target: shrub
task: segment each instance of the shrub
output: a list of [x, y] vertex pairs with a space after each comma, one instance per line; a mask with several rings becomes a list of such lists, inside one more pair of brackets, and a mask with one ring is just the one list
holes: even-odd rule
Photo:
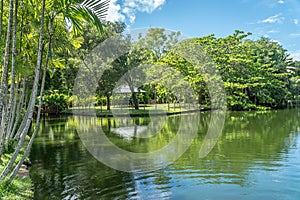
[[43, 110], [45, 113], [54, 114], [58, 114], [62, 111], [65, 110], [70, 106], [71, 98], [67, 95], [61, 93], [55, 92], [52, 93], [47, 95], [44, 95], [43, 98]]

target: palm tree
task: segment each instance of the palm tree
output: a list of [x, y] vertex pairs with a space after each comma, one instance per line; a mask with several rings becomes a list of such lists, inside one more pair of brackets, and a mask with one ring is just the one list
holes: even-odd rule
[[[9, 3], [9, 11], [8, 24], [6, 40], [5, 48], [4, 63], [2, 71], [1, 81], [0, 96], [0, 120], [1, 124], [0, 133], [0, 159], [2, 154], [4, 141], [5, 141], [5, 137], [6, 133], [4, 132], [2, 124], [3, 120], [3, 115], [5, 115], [6, 107], [6, 98], [8, 87], [8, 71], [10, 54], [11, 38], [12, 29], [13, 17], [14, 0], [10, 0]], [[2, 16], [2, 11], [1, 14]]]
[[12, 172], [6, 183], [10, 183], [17, 173], [25, 158], [27, 157], [37, 131], [40, 118], [42, 98], [45, 82], [45, 78], [48, 65], [51, 55], [51, 46], [55, 32], [55, 21], [61, 19], [57, 16], [63, 16], [67, 23], [72, 25], [71, 31], [75, 34], [79, 33], [82, 29], [84, 22], [90, 23], [96, 26], [101, 31], [103, 31], [103, 25], [102, 20], [104, 19], [107, 9], [108, 11], [109, 0], [100, 1], [92, 0], [86, 0], [80, 3], [79, 1], [73, 0], [66, 1], [50, 0], [47, 3], [43, 0], [42, 3], [40, 26], [40, 33], [38, 49], [37, 62], [35, 72], [35, 76], [32, 90], [26, 113], [16, 134], [19, 136], [17, 146], [12, 157], [0, 176], [0, 182], [7, 176], [13, 165], [22, 147], [32, 121], [37, 94], [39, 87], [39, 78], [42, 71], [41, 67], [42, 65], [42, 57], [44, 37], [44, 22], [49, 21], [48, 28], [49, 26], [48, 37], [48, 48], [40, 91], [39, 102], [39, 106], [36, 125], [25, 152], [22, 157], [22, 158]]
[[4, 169], [0, 176], [0, 181], [2, 181], [6, 176], [10, 170], [14, 163], [23, 145], [26, 136], [30, 126], [32, 120], [35, 103], [35, 101], [37, 94], [39, 78], [41, 69], [42, 59], [43, 43], [43, 39], [44, 35], [43, 34], [45, 14], [45, 0], [43, 0], [42, 3], [42, 11], [41, 18], [40, 33], [38, 51], [37, 61], [35, 73], [35, 78], [29, 104], [28, 107], [26, 115], [23, 120], [23, 123], [25, 123], [24, 129], [22, 130], [21, 139], [20, 139], [12, 157]]

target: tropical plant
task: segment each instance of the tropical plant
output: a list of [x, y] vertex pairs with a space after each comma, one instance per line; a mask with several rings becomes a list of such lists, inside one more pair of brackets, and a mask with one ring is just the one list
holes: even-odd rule
[[[61, 31], [70, 33], [68, 39], [70, 44], [83, 29], [85, 23], [92, 24], [97, 27], [99, 31], [103, 31], [103, 20], [107, 11], [109, 2], [108, 0], [101, 1], [87, 0], [83, 2], [75, 0], [60, 1], [54, 0], [32, 1], [26, 1], [10, 0], [8, 7], [2, 7], [4, 2], [1, 0], [1, 30], [3, 30], [3, 24], [7, 28], [4, 62], [2, 69], [0, 97], [0, 116], [1, 120], [0, 139], [0, 160], [2, 154], [5, 149], [5, 144], [9, 144], [9, 139], [14, 138], [14, 154], [3, 171], [0, 176], [0, 182], [11, 172], [10, 176], [6, 182], [10, 183], [15, 176], [24, 160], [28, 154], [37, 131], [39, 122], [42, 105], [42, 100], [48, 66], [51, 61], [52, 44], [57, 44], [57, 35]], [[38, 99], [38, 107], [36, 125], [33, 130], [30, 140], [24, 151], [22, 158], [17, 164], [12, 172], [11, 170], [20, 151], [23, 147], [25, 138], [29, 131], [35, 111], [36, 99]], [[8, 10], [9, 14], [5, 25], [6, 19], [3, 19], [3, 13]], [[18, 88], [22, 81], [23, 86], [20, 93]], [[43, 56], [45, 46], [47, 47], [46, 56]], [[20, 115], [20, 112], [25, 109], [26, 111], [24, 115]], [[23, 65], [28, 66], [27, 68], [19, 67]], [[20, 30], [20, 35], [17, 35], [17, 30]], [[53, 48], [57, 51], [57, 45]], [[8, 64], [12, 65], [11, 69]], [[40, 16], [39, 20], [36, 16]], [[39, 79], [42, 75], [42, 80]], [[8, 61], [12, 58], [11, 62]]]

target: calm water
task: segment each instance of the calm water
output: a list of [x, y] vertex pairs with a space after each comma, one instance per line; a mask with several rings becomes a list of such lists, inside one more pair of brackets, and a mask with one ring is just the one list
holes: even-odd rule
[[[203, 113], [199, 122], [199, 130], [196, 138], [190, 147], [179, 160], [165, 168], [157, 171], [145, 173], [131, 173], [114, 170], [97, 161], [86, 149], [79, 137], [78, 132], [84, 130], [88, 132], [92, 127], [101, 126], [105, 133], [114, 144], [125, 150], [135, 152], [146, 152], [156, 150], [163, 147], [176, 136], [180, 120], [189, 120], [190, 115], [168, 117], [165, 123], [159, 124], [162, 128], [157, 134], [149, 138], [136, 137], [143, 128], [151, 125], [151, 118], [137, 118], [128, 120], [120, 118], [114, 119], [95, 119], [88, 117], [69, 117], [58, 119], [49, 119], [42, 122], [39, 133], [34, 143], [30, 157], [33, 164], [30, 174], [35, 186], [35, 199], [181, 199], [285, 199], [300, 199], [300, 111], [294, 110], [283, 110], [264, 113], [250, 112], [232, 112], [227, 114], [223, 132], [216, 145], [207, 157], [200, 159], [199, 153], [210, 119], [209, 113]], [[83, 120], [87, 123], [78, 127], [78, 120]], [[155, 118], [156, 123], [160, 123], [160, 118]]]

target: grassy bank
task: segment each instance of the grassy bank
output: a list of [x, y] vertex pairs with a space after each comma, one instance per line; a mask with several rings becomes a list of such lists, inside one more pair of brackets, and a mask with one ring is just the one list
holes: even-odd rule
[[92, 108], [86, 107], [87, 108], [79, 107], [75, 107], [67, 110], [62, 113], [65, 114], [87, 115], [90, 115], [96, 114], [97, 117], [110, 117], [127, 116], [129, 115], [133, 117], [135, 116], [138, 117], [146, 117], [150, 115], [171, 115], [199, 111], [210, 110], [210, 108], [205, 107], [201, 108], [189, 105], [180, 105], [178, 104], [174, 106], [173, 104], [158, 104], [156, 105], [152, 105], [140, 106], [139, 110], [136, 110], [132, 108], [124, 107], [123, 108], [117, 107], [111, 107], [111, 110], [107, 110], [106, 107], [96, 107]]
[[[4, 183], [0, 183], [0, 199], [3, 200], [20, 200], [33, 199], [33, 186], [31, 181], [29, 177], [23, 178], [21, 178], [18, 174], [13, 181], [12, 180], [11, 184], [7, 185]], [[2, 172], [6, 164], [9, 160], [11, 156], [11, 154], [6, 154], [2, 155], [2, 163], [0, 166], [0, 172]]]

